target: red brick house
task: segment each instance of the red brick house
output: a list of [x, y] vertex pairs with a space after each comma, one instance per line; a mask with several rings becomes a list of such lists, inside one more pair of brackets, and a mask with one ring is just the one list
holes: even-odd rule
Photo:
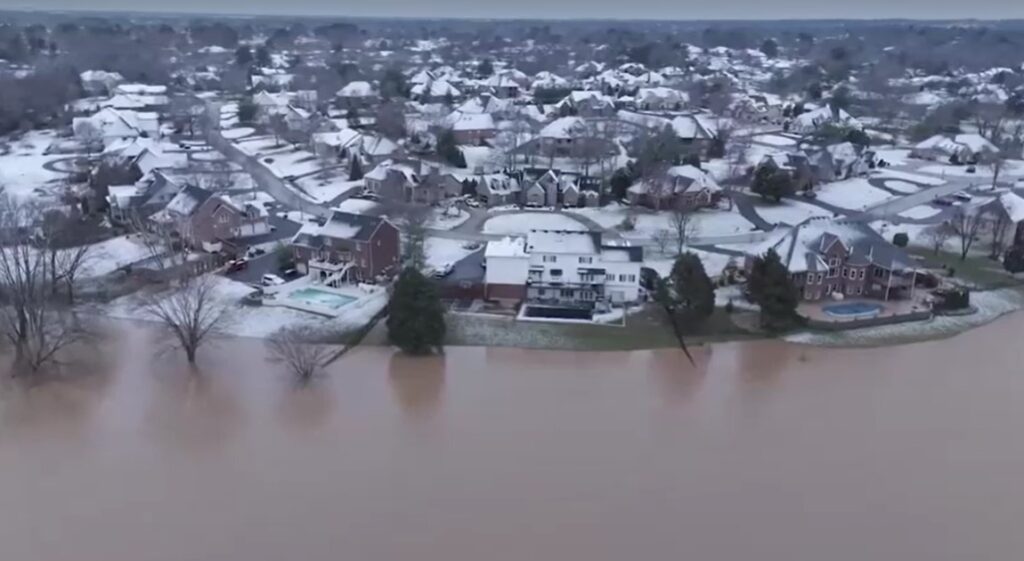
[[398, 229], [384, 218], [335, 210], [328, 219], [321, 224], [307, 224], [292, 238], [291, 245], [299, 271], [314, 277], [317, 281], [331, 285], [372, 280], [379, 276], [396, 272], [400, 262], [400, 238]]
[[172, 232], [180, 236], [183, 241], [191, 246], [209, 251], [219, 250], [222, 243], [244, 237], [264, 234], [269, 231], [268, 215], [265, 210], [257, 205], [234, 202], [225, 195], [216, 195], [209, 190], [190, 185], [185, 187], [160, 210], [151, 217], [152, 222], [158, 227]]

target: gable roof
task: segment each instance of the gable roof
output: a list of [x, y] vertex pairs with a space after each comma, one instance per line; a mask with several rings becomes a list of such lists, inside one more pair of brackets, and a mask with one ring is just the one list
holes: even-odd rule
[[322, 247], [327, 239], [339, 239], [360, 242], [369, 241], [378, 228], [388, 221], [379, 216], [351, 213], [338, 210], [334, 210], [328, 218], [321, 224], [305, 224], [292, 239], [291, 244], [315, 248]]
[[824, 217], [809, 219], [794, 226], [776, 228], [765, 242], [746, 252], [751, 256], [762, 256], [771, 249], [778, 254], [784, 266], [792, 273], [823, 271], [829, 269], [824, 255], [839, 242], [849, 256], [847, 260], [862, 264], [870, 264], [890, 270], [902, 270], [915, 268], [913, 261], [906, 252], [888, 242], [866, 224]]

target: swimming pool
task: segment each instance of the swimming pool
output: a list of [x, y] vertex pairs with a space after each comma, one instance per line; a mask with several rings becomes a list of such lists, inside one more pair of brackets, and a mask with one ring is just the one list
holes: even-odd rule
[[313, 288], [304, 288], [292, 292], [288, 295], [288, 299], [295, 300], [314, 306], [320, 306], [332, 309], [336, 309], [346, 305], [355, 300], [357, 298]]
[[885, 308], [880, 304], [864, 302], [850, 302], [823, 306], [823, 311], [828, 315], [836, 317], [851, 318], [867, 318], [876, 316]]

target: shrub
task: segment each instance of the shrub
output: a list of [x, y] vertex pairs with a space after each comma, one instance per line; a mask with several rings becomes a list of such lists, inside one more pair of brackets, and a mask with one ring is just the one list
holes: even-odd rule
[[892, 242], [896, 247], [905, 248], [909, 242], [909, 238], [908, 234], [903, 232], [899, 232], [894, 235]]

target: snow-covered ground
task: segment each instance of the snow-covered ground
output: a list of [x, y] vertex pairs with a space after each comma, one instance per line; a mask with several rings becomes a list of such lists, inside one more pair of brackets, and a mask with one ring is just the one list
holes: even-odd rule
[[917, 192], [921, 189], [917, 185], [903, 180], [894, 179], [884, 180], [884, 187], [903, 194], [912, 194]]
[[911, 150], [903, 148], [880, 148], [876, 150], [876, 158], [880, 160], [884, 160], [889, 164], [897, 166], [905, 164], [909, 158]]
[[467, 211], [453, 207], [450, 208], [432, 208], [432, 213], [430, 218], [425, 225], [427, 229], [442, 230], [451, 230], [463, 224], [471, 217]]
[[237, 139], [249, 136], [255, 133], [255, 129], [248, 127], [241, 127], [237, 128], [229, 129], [223, 131], [221, 134], [225, 139]]
[[762, 205], [755, 208], [758, 215], [771, 224], [781, 224], [796, 225], [810, 218], [826, 216], [832, 216], [832, 213], [820, 207], [800, 201], [790, 200], [785, 200], [780, 203], [775, 205]]
[[926, 175], [895, 170], [887, 168], [882, 170], [878, 170], [873, 173], [874, 177], [903, 180], [933, 186], [944, 185], [947, 181], [943, 178]]
[[751, 138], [752, 142], [774, 147], [786, 147], [795, 146], [798, 142], [794, 139], [787, 136], [771, 134], [766, 134], [764, 135], [758, 135]]
[[[731, 262], [735, 264], [740, 264], [743, 259], [718, 253], [714, 253], [691, 248], [684, 249], [684, 250], [695, 254], [700, 258], [704, 266], [706, 273], [711, 277], [719, 276], [727, 265]], [[656, 271], [660, 276], [665, 277], [670, 273], [675, 260], [667, 257], [653, 257], [645, 259], [644, 266], [648, 267]]]
[[150, 252], [140, 240], [138, 235], [127, 235], [114, 238], [95, 244], [89, 249], [81, 269], [81, 277], [86, 278], [95, 278], [111, 273], [122, 267], [144, 260], [150, 256]]
[[909, 209], [899, 214], [901, 217], [913, 219], [925, 219], [936, 215], [942, 212], [941, 210], [929, 205], [923, 205]]
[[359, 193], [365, 184], [363, 180], [352, 181], [339, 171], [332, 172], [340, 175], [324, 178], [317, 174], [299, 179], [295, 182], [300, 188], [320, 203], [327, 203], [346, 193], [351, 192]]
[[0, 138], [0, 142], [9, 142], [12, 151], [5, 155], [0, 155], [0, 187], [4, 193], [16, 198], [23, 199], [39, 198], [41, 196], [56, 196], [62, 180], [66, 178], [67, 174], [43, 169], [45, 164], [58, 160], [66, 159], [73, 156], [59, 154], [51, 155], [43, 155], [44, 151], [56, 138], [52, 131], [31, 131], [15, 142]]
[[532, 230], [562, 230], [583, 231], [588, 230], [585, 226], [567, 214], [555, 212], [524, 212], [491, 217], [484, 223], [483, 232], [488, 234], [517, 235], [527, 234]]
[[474, 250], [464, 247], [468, 242], [461, 240], [457, 240], [433, 237], [429, 237], [425, 240], [424, 247], [427, 267], [437, 270], [441, 269], [446, 265], [452, 265], [463, 259], [473, 252]]
[[466, 170], [473, 172], [492, 173], [500, 170], [507, 160], [501, 153], [493, 148], [482, 146], [464, 146], [460, 147], [466, 162]]
[[[227, 310], [220, 330], [224, 335], [265, 338], [283, 328], [301, 326], [312, 326], [328, 331], [354, 329], [364, 325], [387, 304], [387, 291], [381, 291], [346, 305], [338, 317], [329, 319], [313, 314], [283, 307], [247, 306], [241, 303], [242, 298], [253, 292], [253, 288], [247, 284], [214, 275], [216, 302]], [[117, 318], [153, 321], [141, 306], [139, 295], [129, 295], [113, 301], [99, 310], [105, 315]]]
[[[588, 208], [573, 210], [572, 212], [583, 216], [608, 229], [617, 229], [629, 215], [633, 215], [635, 220], [634, 230], [620, 231], [622, 237], [629, 239], [651, 239], [658, 231], [671, 230], [671, 212], [665, 211], [656, 213], [642, 209], [635, 209], [619, 204], [611, 204], [600, 208]], [[749, 222], [734, 208], [732, 211], [721, 209], [704, 209], [694, 212], [691, 217], [695, 237], [715, 237], [751, 232], [755, 227]]]
[[889, 193], [871, 186], [865, 178], [856, 178], [847, 180], [825, 184], [817, 192], [817, 200], [842, 208], [853, 210], [861, 210], [884, 202], [895, 197]]

